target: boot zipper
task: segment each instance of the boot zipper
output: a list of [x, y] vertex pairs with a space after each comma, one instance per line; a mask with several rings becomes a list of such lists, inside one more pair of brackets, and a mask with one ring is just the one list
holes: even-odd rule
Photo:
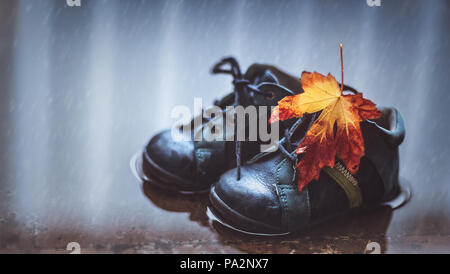
[[343, 189], [345, 193], [348, 198], [350, 208], [356, 208], [362, 205], [362, 195], [360, 187], [358, 182], [354, 176], [346, 169], [344, 165], [337, 161], [333, 168], [328, 167], [324, 167], [324, 171]]

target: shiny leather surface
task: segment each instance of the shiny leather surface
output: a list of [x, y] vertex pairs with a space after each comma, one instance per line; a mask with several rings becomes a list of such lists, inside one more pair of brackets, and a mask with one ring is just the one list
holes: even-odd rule
[[[297, 192], [294, 168], [295, 164], [279, 151], [262, 158], [256, 162], [244, 167], [241, 180], [237, 181], [233, 175], [233, 170], [224, 174], [216, 185], [215, 190], [218, 196], [233, 210], [247, 217], [279, 228], [284, 231], [296, 231], [306, 228], [312, 224], [319, 223], [350, 210], [347, 197], [342, 189], [326, 173], [322, 172], [318, 181], [313, 181], [301, 193]], [[379, 121], [365, 122], [362, 128], [366, 148], [371, 148], [366, 151], [366, 157], [362, 161], [361, 168], [356, 176], [363, 193], [363, 207], [368, 207], [382, 202], [385, 197], [392, 197], [398, 185], [398, 159], [396, 152], [405, 135], [403, 121], [399, 112], [394, 109], [385, 109]], [[376, 168], [380, 162], [384, 163], [382, 170]], [[306, 121], [298, 127], [297, 132], [302, 130]], [[391, 134], [390, 139], [383, 136]], [[235, 219], [230, 221], [238, 223]]]
[[271, 225], [277, 227], [281, 225], [281, 207], [274, 186], [277, 183], [274, 174], [274, 162], [278, 161], [282, 158], [273, 156], [267, 161], [262, 161], [249, 166], [243, 166], [241, 173], [242, 175], [239, 181], [236, 180], [236, 174], [234, 169], [225, 172], [215, 186], [215, 190], [218, 196], [229, 206], [239, 213], [245, 216]]
[[[216, 182], [220, 175], [228, 169], [235, 166], [233, 154], [235, 149], [231, 142], [215, 141], [211, 142], [207, 141], [188, 141], [186, 137], [184, 141], [174, 141], [171, 135], [171, 130], [167, 130], [151, 138], [146, 148], [147, 153], [152, 160], [161, 169], [189, 181], [189, 185], [184, 186], [184, 188], [203, 188], [195, 185], [201, 185], [205, 189], [209, 187], [212, 183]], [[252, 105], [259, 106], [273, 106], [284, 97], [293, 93], [289, 88], [291, 86], [298, 91], [298, 80], [272, 66], [258, 64], [254, 64], [247, 70], [246, 77], [262, 91], [269, 92], [273, 95], [271, 99], [259, 94], [254, 94], [252, 98]], [[258, 145], [255, 141], [255, 144], [247, 144], [243, 145], [242, 162], [255, 155], [258, 151]], [[170, 187], [177, 187], [181, 184], [173, 180], [161, 178], [149, 171], [145, 176], [173, 185]], [[203, 125], [208, 126], [212, 123], [218, 123], [222, 124], [222, 128], [225, 129], [224, 120], [221, 118], [215, 118]], [[194, 130], [190, 134], [206, 134], [203, 127]], [[277, 78], [273, 75], [277, 75], [282, 78], [287, 87], [279, 86]], [[225, 107], [229, 100], [227, 96], [217, 102]], [[224, 129], [224, 137], [228, 134]], [[270, 115], [267, 111], [267, 120]], [[149, 163], [144, 162], [144, 166]], [[149, 169], [144, 168], [144, 172]]]
[[195, 176], [194, 147], [193, 141], [185, 140], [187, 141], [175, 141], [172, 137], [171, 130], [165, 130], [152, 138], [146, 148], [148, 154], [159, 166], [172, 173], [189, 180], [195, 180]]

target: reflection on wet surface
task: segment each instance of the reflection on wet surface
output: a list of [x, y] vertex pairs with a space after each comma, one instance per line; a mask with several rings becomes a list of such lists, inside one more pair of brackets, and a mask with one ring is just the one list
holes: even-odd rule
[[[0, 252], [67, 253], [66, 247], [69, 242], [80, 242], [82, 253], [257, 253], [364, 253], [368, 242], [378, 242], [382, 253], [450, 252], [449, 138], [450, 127], [446, 110], [450, 104], [449, 54], [450, 4], [446, 1], [383, 1], [381, 8], [368, 8], [364, 1], [150, 1], [84, 1], [81, 8], [66, 8], [64, 1], [5, 0], [0, 2], [0, 175]], [[207, 195], [174, 195], [140, 183], [130, 171], [129, 162], [135, 152], [140, 150], [153, 134], [171, 125], [170, 111], [176, 105], [193, 106], [193, 96], [201, 97], [205, 104], [227, 93], [231, 87], [229, 78], [209, 75], [210, 66], [225, 55], [235, 55], [245, 68], [254, 62], [275, 64], [297, 76], [305, 69], [339, 75], [338, 41], [344, 43], [345, 80], [379, 105], [394, 105], [404, 114], [407, 138], [401, 148], [401, 178], [413, 186], [414, 198], [398, 210], [382, 208], [360, 215], [351, 215], [319, 226], [308, 232], [280, 237], [267, 238], [241, 235], [209, 220], [206, 214]]]
[[143, 191], [149, 200], [156, 206], [167, 211], [172, 212], [184, 212], [189, 213], [189, 220], [197, 223], [202, 226], [209, 226], [209, 220], [206, 214], [206, 209], [208, 205], [208, 193], [200, 194], [192, 194], [188, 195], [173, 193], [169, 193], [166, 191], [154, 187], [147, 183], [142, 183]]
[[311, 230], [286, 236], [280, 236], [274, 237], [250, 236], [236, 233], [224, 227], [217, 223], [213, 223], [213, 227], [219, 234], [221, 243], [232, 246], [244, 252], [257, 253], [313, 253], [364, 253], [368, 242], [375, 242], [379, 244], [382, 252], [386, 252], [386, 231], [389, 225], [392, 213], [391, 207], [384, 207], [362, 215], [352, 215], [343, 217], [337, 220], [331, 221], [318, 226]]

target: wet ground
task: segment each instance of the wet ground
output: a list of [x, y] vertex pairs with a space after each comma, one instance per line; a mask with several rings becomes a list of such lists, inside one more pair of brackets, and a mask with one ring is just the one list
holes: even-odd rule
[[[450, 253], [449, 118], [450, 4], [446, 1], [382, 1], [381, 7], [368, 7], [364, 0], [343, 1], [82, 1], [82, 7], [66, 7], [64, 1], [21, 1], [3, 0], [0, 6], [0, 253], [70, 253], [66, 249], [69, 242], [78, 242], [83, 253], [364, 253], [368, 242], [377, 242], [382, 253]], [[400, 209], [381, 208], [363, 215], [352, 215], [320, 226], [309, 232], [277, 238], [267, 238], [243, 236], [210, 221], [206, 215], [207, 197], [203, 195], [185, 196], [170, 194], [137, 182], [130, 169], [130, 160], [157, 131], [171, 126], [170, 110], [177, 105], [193, 106], [193, 97], [201, 97], [206, 105], [231, 90], [229, 77], [208, 75], [211, 65], [225, 55], [236, 55], [244, 69], [254, 62], [272, 63], [298, 76], [304, 69], [339, 75], [339, 41], [344, 43], [345, 82], [356, 87], [377, 104], [397, 106], [405, 118], [407, 137], [401, 148], [401, 179], [412, 186], [414, 195], [411, 201]]]

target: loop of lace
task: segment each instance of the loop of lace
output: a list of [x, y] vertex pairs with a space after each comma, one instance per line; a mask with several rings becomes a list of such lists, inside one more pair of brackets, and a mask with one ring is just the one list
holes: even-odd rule
[[[260, 90], [255, 86], [251, 84], [251, 82], [242, 75], [241, 70], [237, 61], [234, 58], [230, 57], [229, 58], [225, 58], [219, 62], [213, 67], [212, 72], [214, 74], [229, 74], [233, 77], [234, 93], [234, 106], [243, 105], [247, 105], [253, 95], [251, 92], [258, 93], [265, 96], [269, 94]], [[237, 180], [240, 180], [241, 174], [241, 148], [242, 142], [235, 140], [235, 151], [237, 171]], [[234, 132], [234, 136], [237, 137], [237, 126], [235, 122]], [[234, 115], [234, 120], [237, 121], [237, 112]], [[229, 64], [229, 70], [223, 67]]]

